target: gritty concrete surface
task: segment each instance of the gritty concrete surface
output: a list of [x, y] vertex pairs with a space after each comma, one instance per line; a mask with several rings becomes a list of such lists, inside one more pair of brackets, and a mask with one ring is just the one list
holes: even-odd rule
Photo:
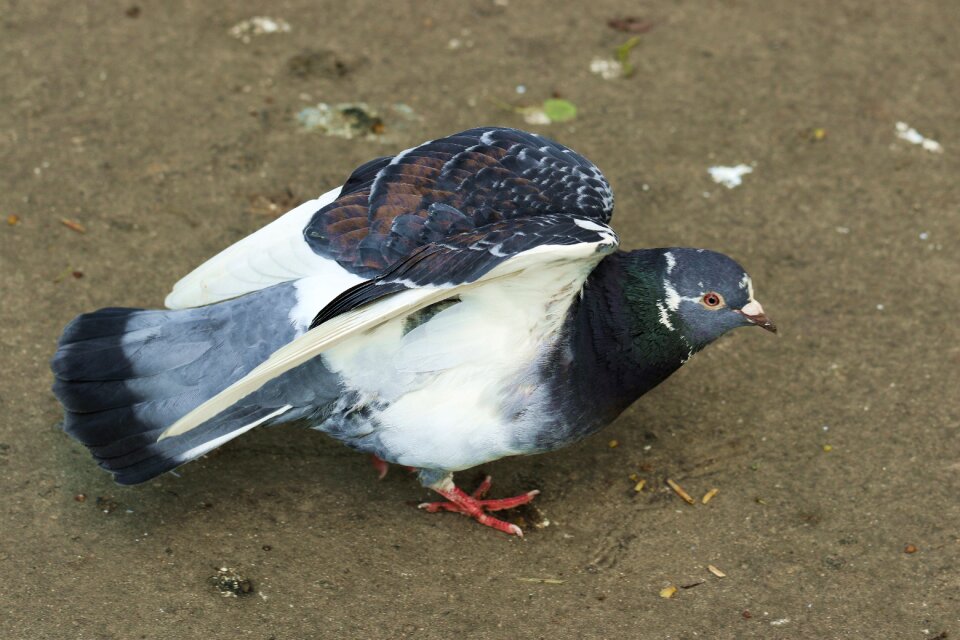
[[[5, 0], [0, 8], [0, 435], [0, 637], [5, 639], [276, 638], [864, 638], [929, 640], [960, 635], [958, 316], [960, 312], [960, 6], [954, 1], [623, 1], [305, 2], [32, 2]], [[626, 247], [683, 245], [713, 248], [737, 257], [753, 275], [758, 296], [782, 332], [737, 331], [704, 352], [600, 435], [555, 454], [491, 463], [495, 496], [540, 487], [537, 505], [551, 525], [514, 540], [452, 515], [428, 515], [410, 506], [428, 495], [400, 469], [378, 483], [365, 459], [319, 434], [291, 427], [254, 431], [205, 459], [143, 486], [121, 489], [61, 432], [47, 363], [61, 328], [74, 315], [106, 305], [159, 306], [172, 283], [206, 258], [261, 226], [288, 207], [340, 183], [360, 162], [469, 127], [493, 123], [532, 128], [584, 152], [606, 172], [618, 195], [614, 222]], [[342, 139], [304, 132], [295, 115], [320, 101], [408, 105], [419, 118], [386, 125], [380, 139]], [[606, 25], [627, 14], [654, 21], [630, 54], [634, 76], [606, 80], [589, 69], [631, 36]], [[547, 126], [528, 125], [502, 104], [533, 105], [556, 93], [579, 106], [575, 120]], [[233, 25], [259, 14], [284, 19], [291, 30], [242, 40], [228, 33]], [[752, 166], [734, 190], [711, 181], [708, 167]], [[937, 153], [896, 137], [899, 120], [943, 146]], [[665, 485], [670, 477], [697, 498], [718, 487], [710, 504], [686, 505]], [[62, 225], [63, 218], [82, 224], [85, 234]]]

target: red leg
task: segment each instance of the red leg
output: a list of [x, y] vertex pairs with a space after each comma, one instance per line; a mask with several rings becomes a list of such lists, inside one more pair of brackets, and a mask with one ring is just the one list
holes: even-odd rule
[[448, 500], [444, 502], [423, 503], [418, 507], [430, 512], [435, 513], [441, 511], [456, 512], [471, 517], [480, 523], [506, 533], [523, 537], [522, 530], [517, 526], [490, 516], [486, 511], [494, 511], [512, 508], [530, 502], [540, 491], [533, 490], [517, 496], [509, 498], [485, 500], [481, 499], [491, 487], [491, 479], [489, 475], [471, 495], [467, 494], [453, 484], [452, 477], [448, 476], [438, 484], [429, 487]]
[[[389, 463], [380, 458], [374, 454], [370, 454], [370, 460], [372, 465], [376, 471], [378, 476], [378, 480], [383, 480], [389, 471]], [[418, 471], [415, 468], [403, 465], [403, 468], [412, 473]]]
[[376, 471], [378, 476], [378, 480], [383, 480], [389, 471], [389, 464], [374, 454], [370, 454], [370, 461]]

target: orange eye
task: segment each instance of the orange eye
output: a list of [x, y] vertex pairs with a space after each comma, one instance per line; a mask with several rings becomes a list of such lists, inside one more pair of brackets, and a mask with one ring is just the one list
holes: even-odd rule
[[724, 303], [723, 297], [719, 294], [715, 292], [706, 292], [701, 299], [703, 305], [709, 309], [716, 309], [722, 306]]

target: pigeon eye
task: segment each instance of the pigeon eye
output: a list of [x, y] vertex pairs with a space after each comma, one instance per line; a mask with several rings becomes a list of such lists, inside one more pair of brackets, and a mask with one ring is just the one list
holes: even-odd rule
[[701, 299], [703, 305], [709, 309], [716, 309], [722, 306], [724, 303], [723, 297], [719, 293], [713, 292], [706, 292]]

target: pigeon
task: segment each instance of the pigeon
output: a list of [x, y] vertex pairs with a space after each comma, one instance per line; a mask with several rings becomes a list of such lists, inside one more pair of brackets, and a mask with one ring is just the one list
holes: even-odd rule
[[308, 425], [373, 458], [382, 473], [389, 462], [415, 469], [420, 482], [443, 499], [421, 505], [427, 511], [460, 513], [494, 529], [522, 537], [522, 529], [491, 514], [529, 502], [538, 491], [488, 500], [489, 478], [470, 494], [455, 485], [452, 474], [505, 457], [549, 452], [583, 439], [615, 420], [636, 399], [666, 379], [703, 348], [733, 328], [751, 326], [777, 331], [755, 297], [752, 279], [735, 260], [710, 250], [676, 247], [622, 251], [610, 221], [614, 205], [612, 189], [598, 168], [578, 153], [543, 136], [509, 128], [481, 126], [364, 163], [340, 187], [304, 203], [216, 255], [175, 284], [162, 310], [111, 307], [80, 315], [65, 327], [52, 362], [53, 392], [65, 408], [64, 431], [90, 449], [94, 459], [122, 485], [141, 483], [197, 458], [254, 428], [294, 422]]

